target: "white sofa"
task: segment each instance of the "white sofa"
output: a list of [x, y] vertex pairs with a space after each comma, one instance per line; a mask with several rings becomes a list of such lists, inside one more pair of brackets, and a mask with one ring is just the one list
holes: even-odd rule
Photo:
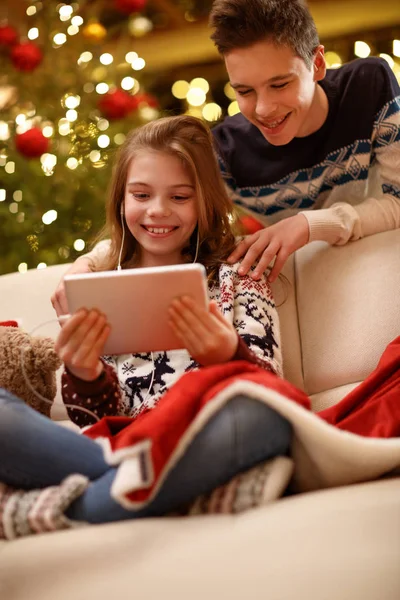
[[[292, 496], [237, 516], [150, 519], [98, 526], [0, 543], [0, 599], [5, 600], [107, 600], [111, 597], [155, 600], [164, 597], [179, 600], [228, 599], [311, 600], [398, 600], [400, 596], [400, 477], [390, 477], [377, 481]], [[284, 272], [290, 283], [289, 288], [280, 282], [275, 285], [275, 294], [280, 307], [285, 377], [311, 395], [314, 410], [319, 410], [335, 403], [373, 370], [386, 345], [400, 333], [400, 230], [367, 238], [340, 248], [314, 242], [297, 253], [287, 264]], [[54, 316], [49, 298], [66, 265], [0, 277], [0, 320], [20, 318], [27, 332]], [[52, 418], [66, 418], [58, 396]], [[55, 322], [37, 330], [38, 334], [56, 334]]]

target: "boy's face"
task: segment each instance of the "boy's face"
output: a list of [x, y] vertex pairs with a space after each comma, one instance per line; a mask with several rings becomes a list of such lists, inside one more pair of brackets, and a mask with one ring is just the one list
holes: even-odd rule
[[245, 48], [235, 49], [227, 53], [224, 57], [231, 84], [235, 91], [240, 110], [245, 117], [259, 129], [268, 142], [278, 146], [288, 144], [294, 137], [303, 137], [309, 135], [321, 127], [328, 114], [328, 103], [324, 90], [315, 83], [324, 78], [326, 70], [323, 46], [318, 46], [310, 70], [306, 65], [303, 59], [295, 55], [293, 51], [286, 46], [277, 46], [268, 41], [262, 41]]

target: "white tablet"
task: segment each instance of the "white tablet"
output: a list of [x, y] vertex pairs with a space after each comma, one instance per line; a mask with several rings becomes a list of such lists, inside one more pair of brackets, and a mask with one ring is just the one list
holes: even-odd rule
[[104, 354], [119, 354], [182, 349], [182, 343], [177, 339], [168, 323], [168, 309], [173, 299], [185, 295], [191, 295], [203, 308], [208, 306], [208, 292], [206, 271], [203, 265], [197, 263], [160, 267], [131, 269], [91, 273], [66, 275], [64, 279], [69, 312], [71, 314], [83, 307], [88, 309], [97, 308], [105, 314], [111, 326], [111, 332], [105, 346]]

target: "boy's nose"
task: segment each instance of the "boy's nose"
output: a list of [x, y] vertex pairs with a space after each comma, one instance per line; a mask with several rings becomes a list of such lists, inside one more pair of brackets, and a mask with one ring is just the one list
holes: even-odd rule
[[263, 119], [271, 118], [271, 117], [275, 112], [276, 114], [277, 104], [267, 97], [259, 97], [256, 104], [255, 113], [258, 118]]

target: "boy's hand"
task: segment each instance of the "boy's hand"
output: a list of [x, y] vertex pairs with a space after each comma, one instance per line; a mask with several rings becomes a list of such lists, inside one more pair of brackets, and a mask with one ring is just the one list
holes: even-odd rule
[[309, 237], [309, 226], [306, 218], [302, 213], [286, 218], [281, 221], [244, 238], [226, 261], [232, 264], [236, 262], [243, 256], [244, 257], [238, 272], [241, 276], [247, 274], [254, 262], [258, 259], [258, 263], [254, 271], [250, 276], [257, 281], [273, 260], [275, 258], [273, 267], [268, 277], [268, 281], [272, 282], [276, 280], [286, 261], [291, 254], [308, 243]]
[[[55, 291], [51, 297], [51, 302], [56, 312], [57, 316], [60, 316], [68, 313], [68, 308], [65, 291], [64, 280], [64, 275], [59, 282]], [[91, 272], [90, 264], [90, 260], [83, 257], [81, 257], [72, 264], [70, 268], [66, 272], [66, 274], [70, 274]]]
[[203, 366], [226, 362], [232, 359], [237, 349], [238, 343], [238, 335], [233, 325], [227, 322], [214, 301], [210, 302], [208, 310], [199, 307], [192, 298], [185, 296], [173, 301], [169, 310], [170, 318], [170, 324], [178, 338], [182, 341], [184, 346], [195, 360]]
[[85, 309], [81, 309], [68, 318], [63, 325], [55, 343], [55, 348], [59, 356], [65, 365], [72, 374], [81, 379], [87, 381], [93, 381], [99, 377], [103, 369], [103, 363], [99, 360], [103, 353], [105, 343], [110, 333], [110, 327], [104, 315], [95, 309], [89, 311]]

